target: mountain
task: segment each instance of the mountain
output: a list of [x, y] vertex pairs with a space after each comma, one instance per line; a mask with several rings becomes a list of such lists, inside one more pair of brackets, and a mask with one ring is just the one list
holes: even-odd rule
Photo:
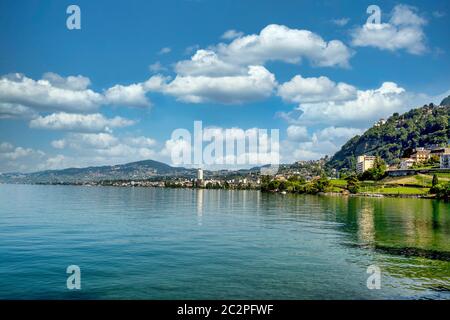
[[443, 100], [438, 107], [432, 104], [411, 110], [401, 115], [395, 113], [385, 122], [379, 122], [369, 129], [362, 136], [356, 136], [349, 140], [330, 160], [328, 164], [331, 168], [340, 169], [351, 169], [355, 168], [357, 155], [374, 155], [382, 157], [389, 164], [393, 164], [399, 161], [400, 157], [409, 156], [413, 148], [420, 147], [424, 147], [428, 145], [446, 145], [450, 138], [450, 96]]
[[175, 176], [179, 175], [186, 176], [195, 176], [197, 170], [178, 167], [173, 167], [158, 161], [150, 160], [144, 160], [120, 165], [79, 168], [71, 168], [60, 170], [49, 170], [25, 174], [19, 173], [0, 174], [0, 182], [9, 183], [69, 183], [108, 180], [117, 180], [121, 179], [126, 180], [137, 179], [135, 180], [154, 178], [164, 176]]
[[444, 99], [442, 101], [440, 105], [443, 106], [450, 106], [450, 96], [449, 96]]

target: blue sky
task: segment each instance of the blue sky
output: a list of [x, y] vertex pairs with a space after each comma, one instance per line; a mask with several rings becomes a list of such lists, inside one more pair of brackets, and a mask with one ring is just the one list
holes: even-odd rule
[[[54, 169], [66, 167], [121, 163], [150, 158], [170, 163], [171, 133], [176, 128], [192, 129], [194, 120], [202, 120], [204, 127], [237, 128], [276, 128], [280, 130], [280, 154], [282, 162], [318, 158], [335, 152], [351, 137], [364, 131], [380, 118], [431, 102], [437, 103], [450, 92], [450, 63], [449, 54], [450, 6], [448, 1], [255, 1], [4, 1], [0, 5], [0, 36], [2, 43], [0, 58], [0, 172]], [[72, 3], [81, 8], [81, 30], [68, 30], [66, 9]], [[377, 4], [381, 10], [381, 25], [367, 25], [367, 6]]]

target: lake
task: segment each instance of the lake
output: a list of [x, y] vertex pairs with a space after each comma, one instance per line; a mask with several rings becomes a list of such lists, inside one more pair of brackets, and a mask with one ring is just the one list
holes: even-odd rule
[[[255, 191], [198, 190], [178, 189], [19, 185], [4, 185], [0, 186], [0, 299], [450, 299], [450, 204], [440, 201], [417, 199], [372, 198], [266, 194]], [[66, 286], [68, 265], [78, 265], [81, 270], [81, 290], [69, 290]], [[380, 289], [367, 289], [368, 266], [376, 266], [381, 270]]]

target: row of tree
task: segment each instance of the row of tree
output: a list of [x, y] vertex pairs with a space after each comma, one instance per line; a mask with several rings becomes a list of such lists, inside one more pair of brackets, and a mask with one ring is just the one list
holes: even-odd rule
[[309, 182], [306, 182], [304, 178], [297, 176], [293, 176], [286, 180], [282, 180], [274, 179], [268, 176], [263, 176], [261, 184], [261, 191], [268, 192], [282, 192], [284, 191], [292, 193], [305, 194], [315, 194], [323, 192], [328, 192], [332, 190], [332, 186], [330, 181], [325, 175], [319, 178]]

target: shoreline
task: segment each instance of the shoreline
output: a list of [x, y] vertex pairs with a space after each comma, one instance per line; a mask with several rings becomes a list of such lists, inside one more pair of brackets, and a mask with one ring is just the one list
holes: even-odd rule
[[0, 183], [0, 185], [29, 185], [52, 186], [67, 186], [90, 187], [103, 187], [126, 188], [147, 188], [170, 189], [200, 190], [216, 190], [239, 191], [258, 191], [262, 193], [285, 195], [314, 195], [319, 196], [342, 197], [353, 197], [376, 198], [400, 198], [421, 199], [438, 200], [449, 201], [447, 200], [438, 198], [434, 195], [426, 194], [392, 194], [370, 193], [358, 193], [354, 194], [350, 193], [328, 192], [320, 192], [315, 194], [305, 193], [270, 191], [263, 191], [259, 188], [210, 188], [188, 187], [173, 187], [153, 185], [146, 186], [140, 185], [107, 185], [92, 183]]

